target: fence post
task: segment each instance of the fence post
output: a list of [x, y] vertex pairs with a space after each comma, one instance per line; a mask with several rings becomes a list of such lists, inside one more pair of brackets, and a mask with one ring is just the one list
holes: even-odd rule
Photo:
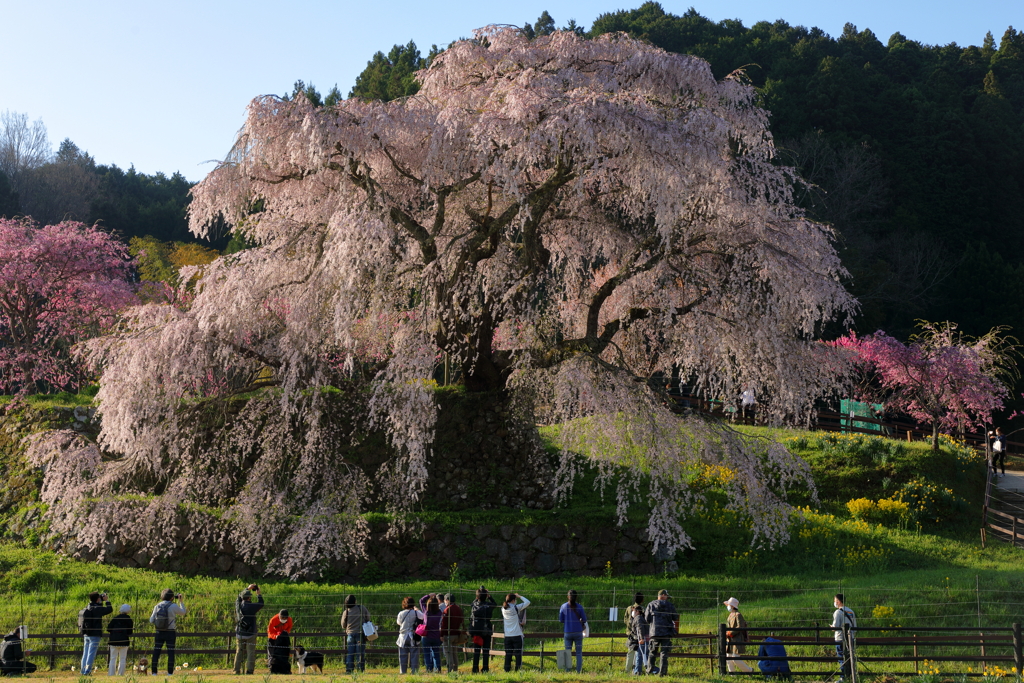
[[843, 625], [844, 659], [849, 662], [849, 670], [851, 683], [857, 683], [857, 676], [853, 646], [853, 636], [852, 636], [849, 623], [848, 622]]
[[709, 655], [708, 659], [709, 663], [710, 674], [714, 677], [714, 634], [711, 632], [709, 632], [708, 644], [709, 648]]
[[56, 633], [54, 632], [51, 636], [51, 650], [49, 658], [49, 667], [52, 672], [55, 668], [55, 660], [56, 656], [57, 644]]
[[226, 655], [226, 668], [232, 668], [233, 664], [231, 660], [230, 648], [231, 642], [231, 638], [230, 633], [227, 637], [227, 641], [226, 648], [229, 651]]
[[719, 674], [723, 676], [727, 675], [726, 652], [726, 625], [721, 623], [719, 624], [718, 641], [718, 652]]
[[1022, 675], [1022, 669], [1024, 669], [1024, 656], [1022, 656], [1022, 648], [1021, 625], [1019, 622], [1012, 624], [1013, 632], [1013, 642], [1014, 658], [1018, 678]]
[[544, 669], [544, 640], [542, 637], [540, 644], [540, 673], [543, 673]]

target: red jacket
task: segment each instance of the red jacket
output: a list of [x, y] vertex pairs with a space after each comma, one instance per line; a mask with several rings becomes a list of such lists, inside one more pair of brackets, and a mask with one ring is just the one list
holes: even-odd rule
[[461, 632], [464, 619], [463, 611], [461, 607], [456, 604], [451, 604], [445, 610], [443, 614], [441, 626], [441, 632], [442, 636], [457, 635]]
[[269, 620], [267, 633], [269, 639], [275, 639], [283, 632], [290, 632], [293, 625], [293, 620], [290, 616], [284, 621], [280, 620], [280, 615], [276, 614]]

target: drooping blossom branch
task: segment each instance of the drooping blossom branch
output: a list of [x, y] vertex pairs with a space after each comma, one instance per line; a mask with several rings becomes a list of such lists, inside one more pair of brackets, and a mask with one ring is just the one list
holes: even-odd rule
[[[413, 97], [387, 103], [349, 100], [317, 109], [305, 98], [257, 97], [230, 157], [196, 187], [189, 214], [196, 233], [224, 217], [258, 246], [208, 264], [187, 310], [155, 305], [136, 309], [119, 335], [87, 344], [84, 352], [103, 373], [101, 446], [148, 463], [154, 475], [166, 478], [196, 438], [182, 412], [182, 400], [199, 401], [196, 386], [214, 395], [272, 387], [279, 411], [294, 423], [318, 423], [321, 406], [304, 398], [337, 380], [337, 369], [373, 368], [373, 381], [352, 391], [366, 392], [365, 418], [389, 434], [393, 454], [379, 481], [390, 510], [404, 511], [419, 501], [432, 452], [437, 407], [428, 382], [440, 357], [454, 366], [468, 391], [501, 392], [524, 426], [517, 438], [529, 441], [540, 405], [584, 439], [584, 424], [616, 446], [605, 451], [606, 467], [649, 479], [649, 530], [659, 549], [669, 553], [688, 544], [681, 521], [700, 499], [687, 485], [698, 462], [731, 463], [737, 474], [728, 492], [733, 505], [750, 517], [757, 543], [786, 539], [786, 490], [810, 483], [805, 466], [780, 449], [696, 422], [682, 426], [644, 381], [655, 371], [688, 378], [710, 395], [738, 398], [742, 387], [755, 389], [766, 415], [777, 420], [805, 415], [815, 398], [835, 387], [841, 358], [814, 338], [822, 324], [854, 310], [828, 228], [805, 219], [792, 200], [793, 172], [777, 163], [765, 111], [756, 105], [756, 92], [736, 76], [718, 82], [703, 60], [662, 51], [620, 34], [591, 40], [561, 32], [531, 40], [514, 30], [492, 27], [452, 46], [418, 76], [423, 88]], [[322, 520], [325, 503], [314, 497], [288, 506]], [[328, 476], [315, 456], [302, 450], [303, 476]], [[566, 491], [574, 471], [565, 468], [557, 485]]]

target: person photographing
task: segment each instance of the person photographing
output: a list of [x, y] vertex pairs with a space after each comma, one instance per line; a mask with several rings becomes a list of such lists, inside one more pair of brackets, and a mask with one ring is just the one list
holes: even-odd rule
[[[254, 674], [255, 663], [256, 641], [258, 631], [256, 614], [264, 607], [264, 599], [262, 593], [257, 584], [250, 584], [246, 589], [240, 592], [235, 602], [236, 632], [236, 651], [233, 670], [235, 675], [242, 674], [242, 662], [245, 661], [245, 674], [250, 675]], [[255, 592], [256, 600], [252, 599]]]

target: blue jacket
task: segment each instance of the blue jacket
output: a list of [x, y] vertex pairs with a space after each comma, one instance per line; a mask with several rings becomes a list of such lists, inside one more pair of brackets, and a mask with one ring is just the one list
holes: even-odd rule
[[[759, 648], [758, 657], [786, 657], [787, 653], [783, 643], [777, 639], [770, 637], [766, 637]], [[766, 675], [787, 674], [791, 673], [788, 661], [776, 660], [761, 660], [758, 664], [760, 671]]]
[[569, 634], [581, 633], [584, 629], [584, 625], [587, 623], [587, 617], [582, 605], [577, 603], [574, 610], [567, 601], [561, 606], [559, 614], [559, 620], [564, 626], [564, 633]]
[[673, 603], [668, 600], [655, 600], [649, 603], [645, 611], [645, 618], [649, 626], [649, 634], [651, 638], [668, 638], [676, 635], [676, 629], [675, 622], [678, 618], [678, 613]]

